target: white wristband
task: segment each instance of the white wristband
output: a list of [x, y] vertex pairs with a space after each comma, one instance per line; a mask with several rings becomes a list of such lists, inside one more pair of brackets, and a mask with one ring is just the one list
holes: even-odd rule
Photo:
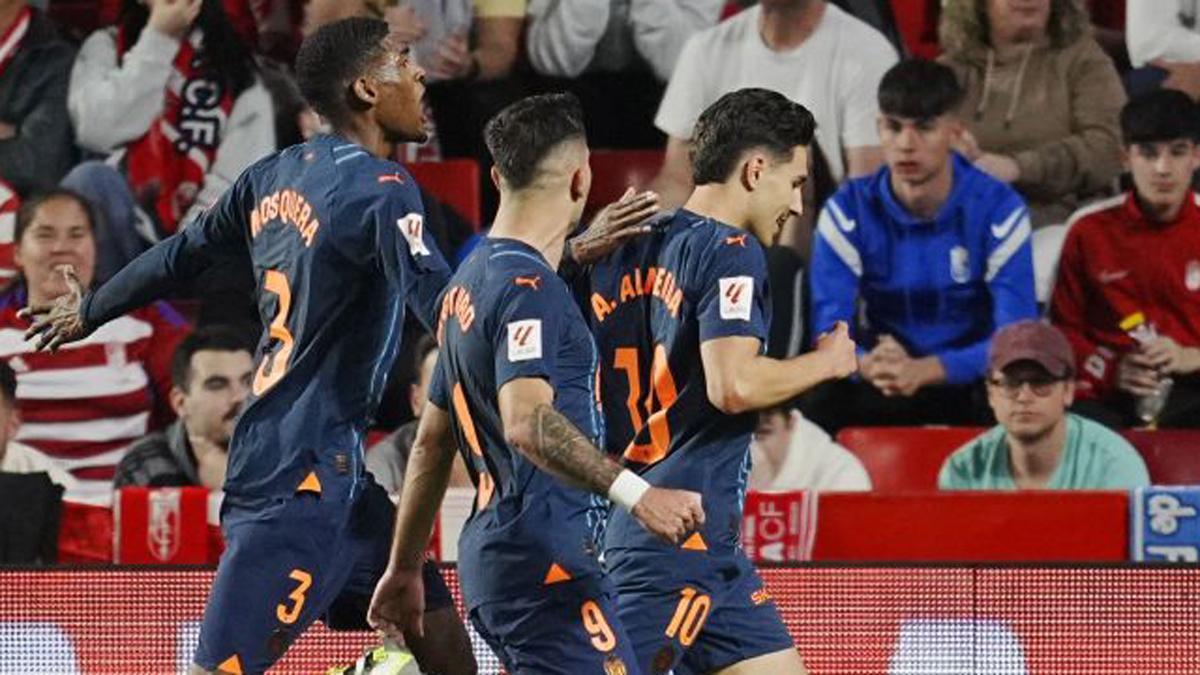
[[631, 511], [644, 494], [652, 487], [647, 481], [628, 469], [623, 469], [607, 491], [609, 499], [627, 510]]

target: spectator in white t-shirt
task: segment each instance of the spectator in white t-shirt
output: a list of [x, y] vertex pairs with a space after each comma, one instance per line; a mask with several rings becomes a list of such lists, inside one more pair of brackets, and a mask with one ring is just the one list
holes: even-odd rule
[[693, 127], [700, 113], [723, 94], [745, 87], [760, 87], [778, 91], [811, 110], [817, 122], [816, 138], [835, 182], [871, 173], [883, 162], [875, 121], [877, 113], [876, 90], [884, 72], [897, 61], [897, 54], [885, 37], [869, 25], [824, 0], [765, 0], [712, 28], [693, 35], [683, 47], [654, 123], [669, 136], [664, 166], [654, 185], [666, 207], [678, 205], [691, 189], [688, 150]]
[[839, 445], [822, 429], [795, 410], [779, 407], [761, 412], [751, 446], [753, 467], [748, 482], [749, 489], [759, 491], [788, 491], [803, 490], [826, 491], [870, 491], [871, 481], [860, 460], [845, 448]]

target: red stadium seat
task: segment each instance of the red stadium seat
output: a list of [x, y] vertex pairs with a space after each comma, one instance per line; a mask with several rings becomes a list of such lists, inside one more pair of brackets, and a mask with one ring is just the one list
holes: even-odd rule
[[481, 220], [481, 204], [480, 171], [478, 163], [472, 159], [448, 159], [435, 162], [419, 162], [409, 163], [406, 167], [417, 181], [424, 189], [455, 210], [478, 230]]
[[645, 189], [657, 174], [663, 162], [663, 152], [656, 150], [593, 150], [590, 157], [593, 179], [585, 211], [585, 219], [605, 205], [619, 199], [628, 186], [632, 186], [638, 189]]
[[964, 427], [858, 427], [843, 429], [837, 436], [837, 441], [857, 456], [862, 462], [871, 479], [874, 492], [928, 491], [937, 489], [937, 476], [946, 457], [957, 448], [984, 431], [982, 428]]
[[1200, 484], [1200, 431], [1192, 430], [1159, 430], [1131, 429], [1123, 432], [1123, 436], [1136, 448], [1145, 461], [1152, 483], [1159, 485], [1181, 485]]

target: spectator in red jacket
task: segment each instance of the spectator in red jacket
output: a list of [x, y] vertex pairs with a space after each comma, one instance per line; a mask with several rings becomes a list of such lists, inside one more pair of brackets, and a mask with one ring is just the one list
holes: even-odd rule
[[45, 453], [80, 480], [80, 491], [107, 492], [111, 487], [114, 470], [129, 443], [166, 424], [174, 417], [169, 405], [172, 354], [186, 332], [186, 325], [172, 309], [161, 303], [128, 314], [105, 325], [87, 339], [51, 352], [36, 352], [24, 334], [30, 323], [16, 314], [27, 303], [45, 303], [68, 291], [62, 266], [70, 265], [85, 288], [93, 282], [96, 256], [93, 222], [86, 200], [73, 192], [59, 190], [27, 199], [17, 215], [15, 260], [22, 277], [0, 300], [0, 356], [17, 374], [17, 400], [23, 423], [16, 439]]
[[[1114, 426], [1156, 422], [1160, 426], [1200, 427], [1200, 199], [1191, 189], [1192, 174], [1200, 167], [1200, 112], [1189, 97], [1177, 91], [1160, 90], [1131, 101], [1120, 114], [1125, 158], [1133, 178], [1133, 190], [1075, 213], [1060, 257], [1058, 282], [1051, 300], [1050, 317], [1068, 336], [1077, 358], [1079, 411]], [[1166, 394], [1166, 402], [1160, 413], [1137, 409], [1154, 397]]]

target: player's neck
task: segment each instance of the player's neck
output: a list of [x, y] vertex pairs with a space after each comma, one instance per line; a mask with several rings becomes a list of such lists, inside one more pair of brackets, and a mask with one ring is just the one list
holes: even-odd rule
[[369, 123], [360, 117], [351, 118], [348, 126], [336, 130], [337, 135], [361, 146], [374, 156], [385, 159], [391, 159], [395, 153], [395, 144], [387, 139], [383, 131], [378, 125]]
[[739, 185], [714, 183], [695, 187], [682, 208], [702, 216], [716, 220], [739, 229], [746, 229], [749, 221], [745, 192], [741, 192]]
[[560, 204], [554, 199], [525, 198], [502, 195], [501, 202], [489, 233], [489, 237], [511, 239], [520, 241], [538, 250], [553, 269], [558, 269], [567, 235], [571, 228], [572, 206], [568, 203]]

